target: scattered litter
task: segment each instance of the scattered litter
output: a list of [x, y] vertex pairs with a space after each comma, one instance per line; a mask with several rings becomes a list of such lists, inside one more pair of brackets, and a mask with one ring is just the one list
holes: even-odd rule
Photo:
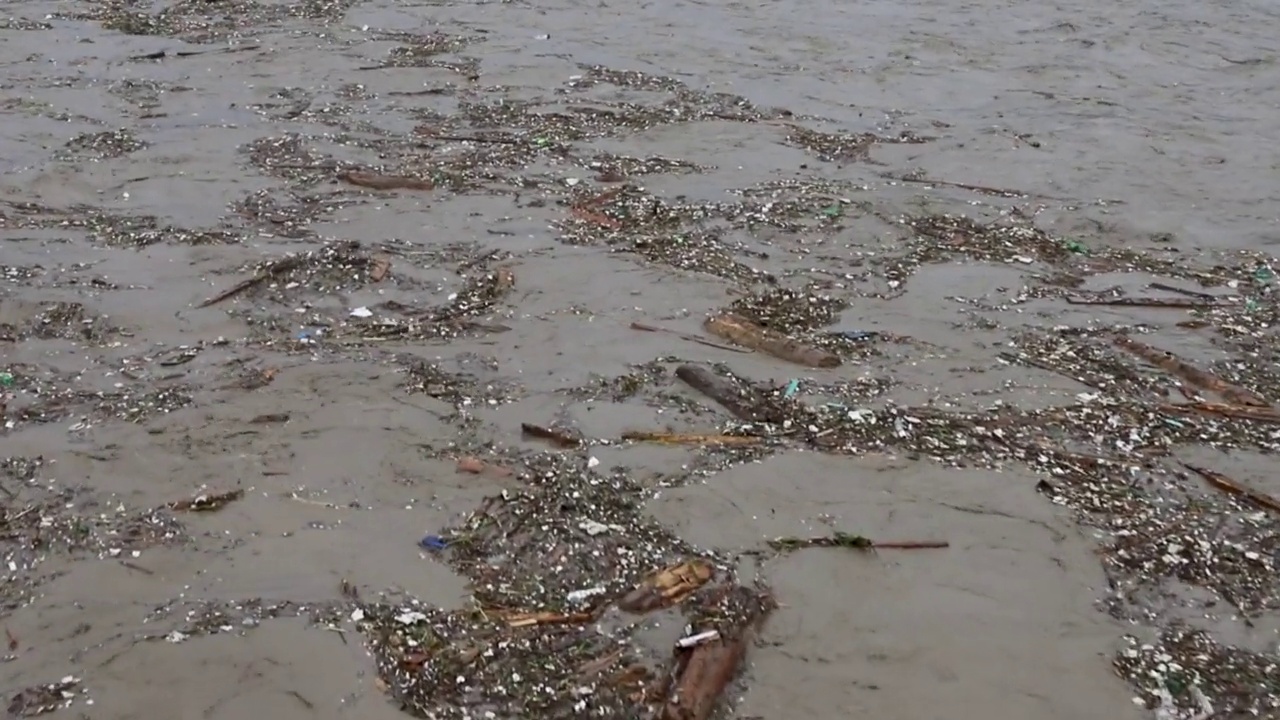
[[[71, 284], [83, 304], [53, 297], [0, 323], [0, 342], [55, 341], [103, 358], [94, 371], [58, 369], [58, 363], [13, 364], [0, 374], [6, 432], [46, 423], [90, 433], [110, 421], [128, 422], [187, 452], [193, 448], [182, 410], [206, 393], [237, 398], [273, 382], [285, 360], [397, 370], [404, 380], [392, 400], [419, 393], [457, 434], [421, 450], [467, 473], [519, 478], [455, 525], [418, 541], [471, 584], [473, 604], [455, 613], [410, 599], [364, 603], [348, 582], [331, 603], [177, 601], [156, 612], [178, 627], [149, 626], [155, 640], [247, 632], [266, 619], [304, 615], [344, 638], [354, 623], [375, 658], [378, 687], [416, 716], [703, 720], [718, 710], [759, 626], [777, 605], [770, 592], [657, 523], [644, 508], [655, 492], [787, 449], [836, 453], [885, 453], [977, 469], [1030, 468], [1038, 491], [1076, 516], [1099, 539], [1109, 611], [1148, 636], [1115, 656], [1115, 665], [1151, 710], [1177, 715], [1275, 716], [1280, 675], [1273, 658], [1176, 625], [1147, 600], [1176, 580], [1245, 620], [1280, 607], [1280, 563], [1274, 551], [1276, 499], [1217, 471], [1189, 466], [1210, 488], [1168, 459], [1183, 448], [1280, 452], [1274, 329], [1280, 321], [1272, 259], [1256, 252], [1207, 260], [1055, 236], [1035, 225], [1018, 204], [971, 198], [992, 219], [928, 212], [904, 215], [871, 194], [872, 185], [805, 174], [733, 189], [715, 202], [661, 194], [645, 175], [703, 173], [710, 169], [678, 158], [629, 156], [603, 150], [635, 131], [702, 122], [740, 122], [823, 163], [867, 163], [880, 146], [931, 142], [915, 133], [821, 131], [810, 120], [673, 78], [592, 65], [545, 94], [554, 104], [505, 98], [480, 78], [480, 59], [454, 55], [476, 39], [443, 32], [368, 31], [390, 48], [371, 68], [427, 68], [466, 79], [386, 94], [442, 96], [442, 103], [392, 102], [420, 126], [362, 120], [377, 98], [357, 81], [324, 91], [274, 87], [254, 110], [282, 127], [243, 146], [243, 161], [277, 185], [245, 192], [219, 229], [176, 228], [156, 218], [89, 207], [60, 208], [15, 201], [5, 206], [5, 227], [32, 234], [69, 231], [102, 248], [256, 246], [269, 236], [309, 251], [222, 271], [240, 280], [198, 306], [222, 306], [246, 336], [178, 348], [148, 346], [92, 306], [99, 292], [120, 286], [77, 265], [4, 267], [5, 279], [22, 288]], [[522, 424], [522, 435], [570, 452], [539, 452], [476, 433], [486, 411], [543, 391], [522, 386], [490, 336], [547, 319], [520, 305], [511, 253], [449, 238], [330, 242], [316, 231], [342, 207], [434, 199], [374, 195], [400, 190], [497, 197], [518, 192], [524, 207], [555, 208], [555, 242], [624, 256], [647, 266], [718, 278], [735, 299], [701, 324], [725, 343], [638, 322], [631, 329], [686, 339], [700, 364], [666, 355], [559, 391], [574, 400], [640, 404], [661, 412], [663, 429], [622, 433], [623, 441], [692, 445], [682, 472], [644, 481], [580, 450], [596, 442], [563, 427]], [[999, 329], [998, 311], [1033, 300], [1049, 309], [1021, 314], [997, 357], [1083, 384], [1048, 407], [936, 397], [914, 407], [891, 400], [910, 375], [895, 367], [944, 357], [951, 350], [885, 332], [831, 330], [854, 302], [897, 298], [925, 265], [956, 262], [1004, 264], [1021, 275], [1007, 298], [947, 298], [965, 310], [957, 331]], [[17, 608], [37, 597], [54, 558], [102, 558], [146, 576], [155, 572], [128, 560], [152, 546], [196, 543], [173, 514], [218, 510], [244, 493], [207, 494], [155, 508], [132, 509], [104, 492], [40, 477], [41, 459], [11, 457], [1, 476], [5, 608]], [[203, 43], [232, 41], [251, 20], [282, 21], [327, 33], [341, 24], [350, 2], [257, 3], [235, 22], [211, 22], [203, 3], [177, 3], [154, 15], [125, 3], [104, 3], [81, 16], [121, 32]], [[609, 607], [636, 614], [667, 608], [689, 624], [669, 657], [657, 658], [622, 625], [601, 621]], [[60, 158], [119, 159], [146, 147], [133, 130], [93, 128], [55, 151]], [[1206, 340], [1222, 359], [1199, 366], [1140, 341], [1154, 316]], [[772, 548], [924, 549], [949, 547], [945, 541], [881, 541], [837, 532], [827, 537], [774, 539]], [[177, 87], [154, 80], [111, 83], [106, 92], [148, 114]], [[33, 715], [63, 706], [78, 680], [16, 695], [10, 714]], [[885, 174], [878, 180], [958, 188], [990, 198], [1054, 200], [1016, 189]], [[844, 247], [855, 207], [859, 222], [883, 221], [894, 237], [870, 253]], [[226, 442], [260, 441], [291, 416], [250, 410]], [[1106, 322], [1032, 326], [1065, 306], [1111, 306]], [[1112, 275], [1159, 277], [1149, 298], [1087, 287]], [[860, 367], [799, 380], [768, 370], [765, 355], [812, 368]], [[1119, 328], [1126, 307], [1181, 310], [1144, 314]], [[522, 227], [492, 219], [489, 234], [508, 237]], [[427, 361], [447, 339], [477, 340]], [[106, 457], [121, 450], [84, 444], [78, 450]], [[722, 356], [744, 361], [738, 369], [710, 362]], [[159, 62], [188, 51], [134, 56]], [[350, 297], [379, 300], [349, 311]], [[261, 447], [224, 450], [253, 458]], [[808, 267], [777, 262], [792, 253]], [[592, 307], [563, 310], [589, 319]]]
[[566, 594], [566, 600], [571, 604], [579, 604], [588, 599], [595, 596], [605, 594], [606, 588], [598, 586], [596, 587], [572, 591]]
[[73, 676], [68, 676], [57, 682], [27, 688], [16, 693], [11, 699], [7, 707], [7, 711], [11, 717], [33, 717], [70, 707], [79, 693], [80, 679]]
[[676, 644], [678, 648], [689, 648], [710, 640], [720, 638], [718, 630], [712, 629], [698, 634], [684, 637], [679, 639]]
[[419, 541], [419, 545], [423, 548], [432, 551], [441, 551], [449, 548], [449, 542], [445, 539], [437, 535], [430, 534], [425, 536]]

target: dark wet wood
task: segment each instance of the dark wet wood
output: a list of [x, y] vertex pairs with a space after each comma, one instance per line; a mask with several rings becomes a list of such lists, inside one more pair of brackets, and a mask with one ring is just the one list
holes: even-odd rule
[[1169, 403], [1163, 403], [1158, 407], [1165, 412], [1181, 415], [1206, 414], [1239, 419], [1280, 424], [1280, 413], [1271, 408], [1206, 402], [1194, 402], [1185, 404]]
[[1192, 298], [1157, 298], [1135, 297], [1106, 298], [1098, 297], [1075, 297], [1069, 296], [1064, 299], [1070, 304], [1079, 305], [1089, 305], [1186, 309], [1207, 308], [1225, 306], [1232, 304], [1222, 301], [1209, 301]]
[[[743, 665], [747, 652], [763, 622], [776, 606], [771, 598], [761, 598], [753, 609], [745, 616], [719, 623], [718, 636], [687, 649], [676, 648], [670, 684], [666, 689], [664, 701], [656, 716], [657, 720], [708, 720], [719, 705], [723, 695]], [[734, 592], [751, 592], [739, 587]]]
[[746, 400], [734, 383], [718, 375], [708, 367], [695, 365], [681, 365], [675, 372], [676, 376], [687, 384], [721, 405], [737, 418], [751, 422], [761, 421], [765, 419], [762, 411]]
[[1228, 382], [1181, 359], [1169, 352], [1144, 344], [1125, 335], [1118, 335], [1114, 340], [1114, 344], [1147, 362], [1173, 375], [1198, 388], [1216, 393], [1233, 404], [1257, 407], [1270, 407], [1270, 403], [1252, 391]]
[[573, 448], [581, 444], [580, 440], [566, 431], [541, 426], [530, 423], [521, 423], [522, 436], [545, 440], [557, 447], [564, 448]]
[[1219, 490], [1246, 498], [1255, 504], [1270, 511], [1280, 513], [1280, 501], [1270, 495], [1246, 486], [1218, 472], [1205, 468], [1184, 464], [1186, 468], [1200, 475], [1211, 485]]

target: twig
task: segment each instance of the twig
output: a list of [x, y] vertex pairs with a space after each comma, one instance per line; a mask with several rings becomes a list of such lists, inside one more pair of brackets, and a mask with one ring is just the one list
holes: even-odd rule
[[887, 179], [909, 183], [932, 185], [938, 185], [963, 189], [984, 194], [1010, 198], [1028, 197], [1032, 196], [1055, 200], [1065, 201], [1067, 199], [1019, 190], [1013, 190], [980, 185], [950, 181], [902, 176], [888, 174], [883, 176]]
[[750, 349], [730, 346], [713, 342], [691, 334], [638, 322], [632, 322], [630, 325], [631, 329], [640, 331], [651, 332], [658, 332], [667, 333], [688, 341], [699, 343], [707, 346], [739, 353], [745, 353], [749, 354], [755, 352]]
[[169, 57], [188, 57], [209, 54], [227, 54], [261, 49], [261, 45], [249, 45], [249, 46], [226, 48], [213, 50], [187, 51], [170, 51], [162, 50], [129, 57], [128, 60], [132, 61], [153, 60], [159, 60]]
[[1055, 373], [1068, 379], [1096, 389], [1102, 389], [1100, 385], [1072, 375], [1064, 369], [1055, 366], [1045, 361], [1023, 354], [1017, 354], [1006, 352], [1001, 352], [996, 356], [1011, 364], [1020, 363], [1032, 367]]
[[1173, 354], [1147, 345], [1124, 335], [1117, 335], [1113, 340], [1117, 346], [1196, 387], [1217, 393], [1232, 403], [1239, 405], [1268, 408], [1270, 404], [1257, 394], [1247, 389], [1228, 382], [1209, 372], [1200, 369], [1182, 360]]
[[1228, 493], [1244, 497], [1256, 504], [1270, 511], [1280, 513], [1280, 501], [1265, 493], [1248, 487], [1218, 472], [1184, 463], [1184, 467], [1198, 474], [1214, 487]]
[[524, 627], [534, 625], [544, 625], [577, 624], [589, 622], [595, 619], [593, 615], [587, 612], [563, 614], [549, 611], [531, 612], [514, 611], [499, 609], [494, 612], [511, 627]]
[[1163, 283], [1157, 282], [1153, 282], [1148, 285], [1149, 289], [1161, 290], [1180, 294], [1204, 300], [1218, 300], [1222, 299], [1217, 295], [1210, 293], [1181, 288]]
[[303, 260], [302, 256], [294, 256], [272, 262], [271, 264], [256, 276], [243, 281], [211, 298], [197, 305], [198, 308], [208, 307], [233, 297], [255, 286], [265, 282], [283, 273], [288, 272], [300, 266]]
[[841, 358], [833, 353], [786, 336], [757, 324], [749, 319], [733, 313], [721, 313], [707, 317], [703, 327], [711, 334], [786, 361], [813, 368], [835, 368], [842, 364]]
[[177, 511], [206, 512], [220, 510], [231, 502], [241, 499], [244, 495], [244, 490], [238, 489], [222, 493], [212, 494], [203, 494], [191, 499], [181, 500], [168, 503], [167, 508]]
[[315, 705], [296, 690], [289, 690], [288, 694], [292, 696], [296, 699], [308, 710], [315, 710]]
[[142, 573], [148, 575], [155, 575], [154, 571], [136, 564], [127, 560], [119, 560], [120, 564], [125, 567]]
[[623, 440], [644, 441], [672, 444], [713, 445], [723, 445], [742, 446], [755, 445], [763, 442], [764, 438], [749, 436], [736, 436], [720, 434], [697, 434], [645, 431], [628, 431], [621, 434]]
[[883, 549], [940, 549], [950, 547], [949, 541], [902, 541], [880, 542], [858, 535], [837, 531], [833, 535], [808, 538], [788, 537], [781, 537], [768, 541], [771, 548], [786, 551], [804, 548], [817, 547], [839, 547], [862, 550]]
[[12, 523], [36, 510], [38, 507], [33, 505], [28, 507], [12, 517], [4, 517], [4, 523], [7, 524]]
[[565, 431], [548, 428], [528, 423], [521, 423], [522, 435], [550, 441], [554, 445], [564, 448], [578, 447], [582, 441]]
[[528, 141], [524, 138], [515, 137], [487, 136], [463, 134], [445, 134], [437, 132], [431, 125], [423, 124], [414, 128], [414, 133], [420, 136], [435, 139], [458, 142], [468, 142], [502, 144], [523, 144]]
[[1065, 299], [1067, 303], [1075, 305], [1085, 305], [1170, 308], [1189, 309], [1201, 308], [1222, 307], [1230, 304], [1219, 301], [1207, 301], [1189, 298], [1153, 298], [1133, 297], [1111, 298], [1088, 298], [1067, 296]]
[[1182, 415], [1197, 413], [1280, 424], [1280, 414], [1275, 409], [1258, 407], [1206, 402], [1194, 402], [1185, 404], [1163, 403], [1158, 406], [1161, 411]]

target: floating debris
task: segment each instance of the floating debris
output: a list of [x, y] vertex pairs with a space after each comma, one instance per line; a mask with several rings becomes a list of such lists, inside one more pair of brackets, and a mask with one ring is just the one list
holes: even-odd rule
[[703, 326], [711, 333], [741, 345], [797, 364], [819, 368], [835, 368], [841, 364], [841, 359], [834, 354], [767, 330], [745, 318], [729, 313], [723, 313], [709, 317]]
[[649, 575], [633, 590], [618, 601], [619, 608], [632, 613], [641, 614], [676, 605], [715, 578], [715, 567], [702, 559], [683, 562], [664, 568]]
[[748, 348], [734, 347], [712, 342], [694, 335], [686, 333], [682, 333], [668, 329], [643, 323], [634, 322], [629, 325], [633, 329], [646, 332], [659, 332], [671, 334], [677, 337], [711, 347], [742, 353], [748, 353], [753, 351]]
[[175, 501], [168, 504], [167, 508], [181, 512], [210, 512], [223, 509], [227, 505], [244, 497], [244, 491], [239, 489], [220, 493], [203, 494], [191, 499]]
[[302, 617], [316, 625], [334, 629], [340, 628], [349, 620], [350, 604], [346, 599], [307, 603], [288, 600], [265, 600], [258, 597], [241, 600], [199, 600], [177, 599], [154, 608], [146, 618], [146, 625], [154, 629], [144, 638], [177, 643], [193, 638], [227, 634], [245, 634], [256, 629], [267, 620]]
[[378, 190], [391, 190], [402, 189], [430, 191], [435, 189], [435, 185], [432, 181], [409, 177], [357, 171], [346, 171], [338, 175], [339, 179], [351, 184]]
[[779, 398], [727, 372], [723, 376], [708, 367], [695, 365], [682, 365], [675, 370], [675, 375], [691, 387], [713, 400], [739, 419], [751, 422], [784, 422], [787, 415], [787, 408], [779, 403]]
[[32, 601], [37, 588], [51, 577], [42, 568], [53, 557], [90, 557], [118, 559], [134, 557], [150, 547], [185, 544], [189, 539], [183, 527], [166, 508], [151, 510], [130, 509], [117, 501], [99, 498], [88, 488], [67, 486], [42, 476], [45, 465], [43, 458], [8, 457], [1, 463], [0, 486], [4, 502], [0, 507], [0, 564], [5, 570], [4, 581], [0, 586], [0, 611], [11, 611]]
[[[606, 590], [601, 597], [616, 597], [633, 590], [654, 567], [665, 567], [673, 554], [692, 555], [679, 540], [648, 518], [642, 507], [645, 497], [640, 487], [622, 476], [601, 477], [585, 460], [568, 455], [540, 456], [527, 470], [535, 485], [528, 490], [510, 491], [490, 498], [464, 522], [448, 533], [452, 540], [447, 562], [473, 581], [475, 599], [483, 607], [562, 612], [576, 610], [567, 597], [583, 587], [603, 586]], [[548, 562], [560, 569], [551, 575], [538, 570]]]
[[137, 139], [132, 131], [125, 129], [120, 130], [81, 134], [70, 140], [56, 158], [63, 161], [78, 160], [98, 161], [122, 157], [147, 147], [147, 144]]
[[1122, 307], [1151, 307], [1189, 309], [1214, 307], [1231, 304], [1229, 302], [1200, 300], [1184, 298], [1154, 298], [1132, 297], [1068, 297], [1064, 299], [1069, 303], [1075, 305], [1100, 305]]
[[267, 263], [263, 269], [255, 276], [245, 280], [218, 294], [198, 304], [197, 307], [207, 307], [234, 297], [257, 285], [264, 283], [279, 275], [289, 272], [302, 266], [305, 261], [304, 257], [291, 257]]
[[769, 541], [769, 546], [777, 550], [789, 551], [799, 549], [816, 547], [831, 548], [836, 547], [863, 550], [888, 549], [942, 549], [950, 547], [950, 543], [945, 541], [875, 541], [865, 537], [843, 532], [837, 532], [832, 535], [808, 538], [788, 537], [781, 537]]
[[521, 434], [526, 437], [547, 440], [556, 447], [571, 448], [579, 446], [583, 441], [568, 431], [544, 427], [529, 423], [521, 423]]
[[473, 474], [485, 474], [500, 477], [509, 477], [515, 474], [513, 470], [493, 463], [490, 463], [473, 456], [465, 456], [458, 459], [457, 467], [458, 471]]
[[1194, 629], [1183, 624], [1174, 624], [1163, 630], [1157, 642], [1145, 643], [1131, 636], [1126, 637], [1126, 647], [1119, 651], [1114, 660], [1116, 671], [1140, 690], [1144, 707], [1154, 710], [1161, 707], [1166, 694], [1172, 698], [1174, 707], [1193, 713], [1204, 713], [1206, 704], [1223, 717], [1241, 716], [1268, 717], [1280, 709], [1280, 701], [1273, 689], [1280, 680], [1280, 670], [1272, 656], [1222, 644], [1205, 631]]
[[1223, 491], [1244, 497], [1261, 507], [1265, 509], [1280, 513], [1280, 501], [1269, 495], [1245, 486], [1220, 473], [1211, 470], [1190, 465], [1185, 466], [1195, 472], [1216, 488]]
[[739, 436], [720, 434], [675, 433], [663, 431], [627, 431], [620, 436], [624, 440], [681, 445], [732, 445], [736, 446], [755, 445], [763, 442], [764, 438], [749, 436]]
[[73, 676], [67, 676], [57, 682], [27, 688], [16, 693], [11, 699], [7, 707], [7, 711], [11, 717], [34, 717], [72, 706], [79, 693], [80, 679]]
[[1216, 392], [1233, 404], [1265, 408], [1269, 407], [1269, 403], [1255, 393], [1247, 389], [1238, 387], [1192, 365], [1170, 353], [1153, 348], [1124, 335], [1116, 336], [1115, 344], [1139, 357], [1201, 389]]
[[701, 605], [701, 612], [688, 624], [693, 636], [706, 638], [691, 644], [678, 644], [664, 680], [666, 695], [659, 717], [663, 720], [707, 720], [722, 702], [722, 695], [741, 667], [758, 630], [777, 605], [771, 595], [746, 588], [725, 585], [708, 591], [708, 600]]
[[[846, 454], [884, 452], [954, 467], [1032, 470], [1038, 491], [1092, 529], [1107, 578], [1106, 610], [1159, 639], [1124, 649], [1114, 661], [1150, 709], [1275, 716], [1275, 662], [1179, 625], [1152, 597], [1177, 585], [1204, 595], [1184, 609], [1207, 615], [1224, 608], [1246, 620], [1280, 607], [1280, 501], [1245, 482], [1173, 459], [1186, 448], [1280, 452], [1276, 333], [1280, 318], [1274, 259], [1260, 253], [1218, 254], [1205, 262], [1108, 238], [1058, 235], [1036, 226], [1037, 207], [976, 201], [965, 213], [899, 212], [864, 182], [805, 173], [737, 189], [696, 183], [714, 199], [661, 193], [645, 176], [701, 174], [715, 168], [675, 157], [615, 154], [641, 131], [726, 123], [833, 163], [881, 164], [873, 156], [883, 145], [928, 143], [916, 132], [853, 132], [666, 76], [594, 66], [527, 98], [481, 80], [481, 58], [449, 57], [480, 38], [451, 32], [379, 32], [345, 22], [355, 0], [185, 0], [154, 7], [111, 1], [48, 16], [176, 41], [128, 60], [191, 78], [177, 65], [198, 54], [272, 48], [243, 40], [286, 31], [348, 48], [388, 42], [363, 78], [394, 68], [430, 68], [413, 87], [382, 93], [377, 82], [268, 88], [234, 111], [276, 128], [240, 147], [238, 160], [257, 180], [212, 227], [177, 227], [153, 215], [3, 200], [0, 225], [32, 243], [87, 242], [96, 250], [204, 245], [202, 253], [271, 245], [272, 259], [225, 269], [235, 276], [197, 307], [219, 307], [250, 326], [246, 337], [157, 348], [99, 310], [122, 305], [97, 298], [128, 282], [63, 258], [0, 268], [20, 293], [65, 289], [5, 312], [0, 340], [31, 344], [0, 375], [0, 432], [16, 434], [39, 422], [76, 440], [68, 452], [117, 452], [83, 445], [102, 424], [154, 419], [214, 396], [217, 402], [294, 379], [295, 370], [340, 362], [404, 378], [395, 398], [455, 429], [423, 452], [505, 486], [466, 518], [417, 539], [426, 561], [446, 564], [471, 584], [472, 607], [453, 612], [401, 597], [366, 603], [347, 581], [334, 602], [175, 600], [149, 616], [145, 641], [183, 643], [205, 635], [247, 633], [271, 618], [302, 617], [338, 633], [354, 624], [369, 644], [383, 689], [409, 712], [422, 718], [506, 717], [703, 720], [718, 711], [760, 624], [777, 605], [769, 590], [742, 582], [728, 558], [689, 546], [644, 509], [656, 492], [788, 449]], [[671, 412], [668, 429], [623, 432], [620, 440], [693, 446], [679, 470], [643, 480], [583, 452], [596, 441], [558, 425], [522, 424], [522, 433], [562, 450], [547, 453], [483, 433], [489, 410], [533, 394], [503, 351], [476, 350], [530, 319], [518, 304], [517, 263], [542, 251], [512, 240], [532, 217], [551, 222], [557, 241], [665, 272], [716, 277], [729, 300], [702, 327], [726, 343], [637, 321], [630, 327], [740, 354], [741, 369], [661, 356], [556, 392], [557, 398], [639, 405]], [[156, 546], [194, 543], [174, 513], [217, 511], [245, 492], [212, 492], [151, 509], [129, 507], [119, 498], [45, 477], [44, 459], [14, 457], [0, 476], [0, 550], [6, 567], [0, 605], [7, 613], [31, 601], [62, 559], [104, 558], [135, 573], [156, 574], [137, 556]], [[1033, 407], [983, 394], [947, 398], [898, 368], [954, 356], [952, 349], [879, 330], [832, 330], [853, 301], [899, 296], [922, 265], [958, 261], [1008, 264], [1017, 279], [986, 298], [952, 298], [968, 316], [955, 327], [1001, 338], [962, 372], [977, 374], [1023, 364], [1083, 385]], [[430, 201], [466, 194], [484, 203], [514, 199], [519, 217], [485, 214], [483, 231], [458, 242], [387, 237], [357, 243], [318, 236], [342, 208], [373, 211], [394, 191], [431, 191]], [[119, 163], [155, 138], [141, 134], [187, 86], [136, 78], [102, 86], [126, 112], [122, 128], [24, 99], [4, 101], [6, 111], [82, 124], [55, 160]], [[1217, 349], [1219, 360], [1201, 367], [1138, 340], [1156, 326], [1112, 322], [1129, 308], [1169, 307]], [[945, 540], [889, 541], [837, 534], [773, 539], [774, 550], [946, 548]], [[53, 684], [19, 692], [9, 713], [30, 716], [64, 706], [77, 686]], [[672, 648], [646, 645], [637, 614], [682, 613], [688, 626]], [[1011, 189], [884, 172], [880, 180], [952, 187], [990, 198], [1055, 199]], [[262, 439], [292, 415], [255, 408], [231, 416], [237, 435]], [[822, 371], [811, 377], [749, 377], [753, 351]], [[1152, 274], [1152, 298], [1092, 285], [1107, 273]], [[1034, 324], [1070, 306], [1115, 308], [1079, 327]], [[1014, 323], [1004, 327], [995, 312], [1032, 302]], [[894, 390], [929, 391], [928, 399], [900, 405]], [[173, 438], [165, 422], [125, 430]], [[11, 19], [14, 31], [53, 26]], [[1022, 392], [1028, 372], [1000, 386]], [[451, 355], [444, 341], [471, 340]], [[864, 223], [883, 236], [867, 244]]]

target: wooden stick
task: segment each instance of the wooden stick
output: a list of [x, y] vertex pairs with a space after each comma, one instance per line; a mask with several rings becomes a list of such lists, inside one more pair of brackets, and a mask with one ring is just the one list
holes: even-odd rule
[[1125, 307], [1146, 307], [1188, 309], [1219, 307], [1228, 305], [1228, 303], [1187, 298], [1151, 298], [1133, 297], [1111, 298], [1089, 298], [1068, 296], [1064, 299], [1070, 304], [1080, 305], [1120, 306]]
[[1274, 409], [1206, 402], [1193, 402], [1184, 404], [1168, 403], [1161, 403], [1158, 408], [1162, 411], [1181, 415], [1198, 414], [1208, 414], [1241, 419], [1280, 424], [1280, 414]]
[[544, 427], [529, 423], [521, 423], [522, 434], [531, 437], [546, 440], [561, 448], [569, 448], [576, 447], [581, 444], [580, 440], [565, 431]]
[[681, 365], [675, 372], [676, 376], [695, 389], [721, 405], [737, 418], [750, 422], [761, 421], [765, 419], [759, 409], [755, 408], [742, 397], [734, 384], [705, 367], [694, 365]]
[[1270, 511], [1280, 513], [1280, 501], [1265, 493], [1248, 487], [1226, 476], [1211, 470], [1183, 463], [1185, 467], [1203, 477], [1209, 484], [1222, 491], [1244, 497], [1256, 504]]
[[712, 715], [725, 691], [740, 669], [757, 630], [777, 604], [770, 598], [746, 617], [735, 628], [719, 627], [716, 636], [689, 649], [677, 647], [673, 661], [672, 686], [665, 688], [666, 699], [656, 716], [657, 720], [706, 720]]
[[278, 275], [295, 269], [302, 264], [303, 256], [294, 256], [275, 261], [257, 275], [242, 282], [197, 305], [198, 308], [203, 308], [223, 301], [239, 294]]
[[1203, 300], [1211, 300], [1216, 301], [1222, 299], [1217, 295], [1210, 293], [1180, 288], [1176, 286], [1158, 282], [1154, 282], [1147, 285], [1151, 289], [1162, 290], [1176, 293]]
[[1220, 394], [1230, 402], [1239, 405], [1258, 407], [1271, 407], [1268, 402], [1250, 390], [1231, 384], [1211, 373], [1198, 368], [1170, 353], [1139, 342], [1125, 335], [1117, 335], [1113, 341], [1117, 346], [1199, 388]]
[[659, 332], [671, 334], [682, 339], [712, 347], [739, 353], [753, 353], [750, 349], [719, 344], [694, 335], [647, 324], [633, 321], [630, 325], [631, 329], [648, 332]]
[[834, 368], [841, 365], [841, 359], [835, 354], [801, 342], [767, 329], [739, 315], [731, 313], [722, 313], [708, 318], [703, 325], [707, 331], [722, 338], [796, 364], [819, 368]]
[[723, 445], [742, 446], [755, 445], [763, 442], [764, 438], [748, 436], [735, 436], [720, 434], [705, 434], [675, 433], [659, 431], [628, 431], [621, 434], [622, 439], [626, 440], [654, 442], [670, 444], [709, 445]]

